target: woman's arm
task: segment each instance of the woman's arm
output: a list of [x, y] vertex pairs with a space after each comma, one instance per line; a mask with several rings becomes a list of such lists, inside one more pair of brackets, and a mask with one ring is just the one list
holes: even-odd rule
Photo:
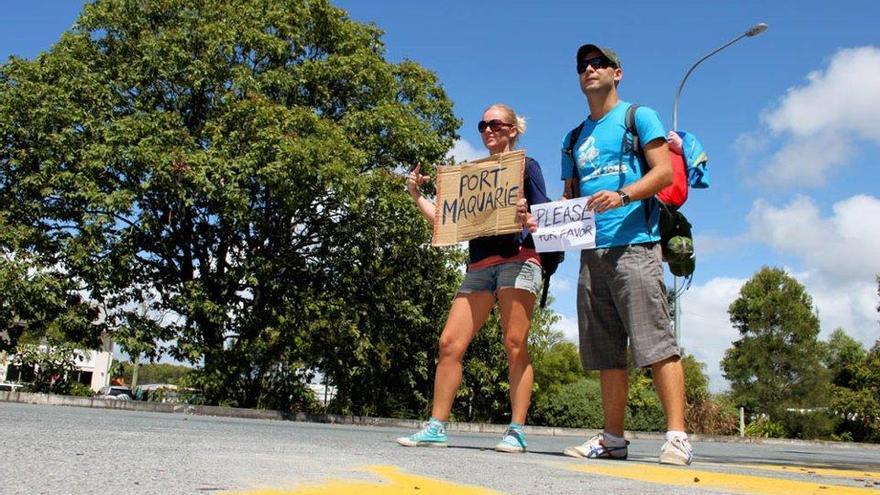
[[415, 168], [412, 170], [407, 178], [406, 185], [407, 191], [417, 204], [423, 216], [433, 225], [435, 208], [433, 202], [422, 196], [419, 187], [431, 180], [430, 176], [420, 174], [420, 164], [417, 164]]

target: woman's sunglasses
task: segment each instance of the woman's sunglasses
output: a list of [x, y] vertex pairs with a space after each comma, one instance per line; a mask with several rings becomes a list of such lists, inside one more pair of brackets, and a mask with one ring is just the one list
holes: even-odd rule
[[612, 67], [616, 68], [618, 66], [607, 58], [603, 56], [599, 56], [588, 59], [581, 60], [577, 64], [577, 73], [581, 74], [586, 71], [587, 67], [592, 66], [595, 70]]
[[481, 120], [478, 124], [478, 131], [481, 133], [485, 132], [487, 128], [491, 129], [493, 132], [497, 132], [503, 128], [508, 127], [513, 127], [513, 124], [510, 124], [497, 119], [494, 119], [487, 122]]

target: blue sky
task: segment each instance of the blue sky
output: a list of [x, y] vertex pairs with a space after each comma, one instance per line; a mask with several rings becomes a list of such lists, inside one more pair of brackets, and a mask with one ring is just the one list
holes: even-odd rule
[[[454, 153], [460, 159], [484, 155], [476, 128], [483, 109], [491, 103], [506, 102], [528, 119], [528, 131], [520, 143], [542, 165], [551, 197], [560, 196], [559, 157], [562, 136], [588, 114], [574, 68], [574, 52], [581, 43], [592, 42], [613, 47], [621, 57], [625, 75], [619, 89], [621, 98], [655, 108], [671, 128], [673, 96], [681, 78], [694, 61], [761, 21], [771, 26], [763, 35], [742, 40], [704, 62], [690, 77], [680, 100], [679, 125], [699, 136], [710, 157], [712, 188], [694, 191], [683, 210], [694, 225], [698, 258], [693, 286], [682, 298], [682, 341], [687, 351], [706, 363], [714, 391], [726, 388], [717, 363], [736, 336], [725, 313], [743, 283], [764, 265], [783, 267], [805, 284], [816, 304], [824, 337], [839, 326], [869, 347], [879, 336], [875, 274], [880, 274], [880, 177], [877, 158], [880, 145], [880, 44], [876, 32], [880, 8], [875, 1], [608, 2], [561, 1], [547, 2], [408, 2], [336, 1], [356, 21], [373, 22], [383, 29], [388, 60], [412, 59], [437, 73], [463, 124]], [[9, 1], [0, 20], [0, 59], [13, 54], [30, 58], [49, 47], [74, 20], [81, 4], [69, 1]], [[571, 254], [551, 284], [562, 331], [574, 341], [576, 336], [575, 295], [577, 258]]]

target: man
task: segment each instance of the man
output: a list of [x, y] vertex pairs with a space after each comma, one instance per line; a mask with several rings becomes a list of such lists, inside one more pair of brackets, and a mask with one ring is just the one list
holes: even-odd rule
[[[636, 151], [625, 147], [627, 102], [618, 99], [617, 87], [623, 75], [620, 60], [614, 50], [586, 43], [578, 49], [576, 59], [580, 86], [588, 101], [590, 113], [569, 152], [562, 155], [562, 176], [568, 196], [589, 196], [588, 207], [596, 213], [596, 248], [582, 251], [577, 299], [581, 358], [585, 370], [599, 369], [605, 429], [581, 445], [567, 448], [564, 454], [576, 457], [626, 459], [628, 442], [624, 438], [624, 419], [628, 390], [628, 377], [626, 353], [628, 341], [635, 366], [651, 368], [655, 387], [663, 405], [668, 429], [659, 459], [661, 463], [689, 465], [693, 457], [684, 422], [685, 401], [684, 378], [679, 349], [672, 331], [662, 268], [658, 226], [659, 210], [652, 197], [672, 181], [672, 170], [663, 126], [655, 110], [640, 106], [635, 113], [635, 125], [647, 164], [641, 162]], [[567, 148], [571, 142], [570, 132], [562, 144]]]

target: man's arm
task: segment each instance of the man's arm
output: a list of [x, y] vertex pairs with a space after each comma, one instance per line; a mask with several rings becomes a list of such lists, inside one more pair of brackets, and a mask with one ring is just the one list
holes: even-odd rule
[[[668, 146], [665, 139], [659, 138], [653, 140], [644, 146], [644, 154], [649, 167], [648, 171], [643, 177], [621, 189], [625, 193], [629, 196], [631, 202], [651, 197], [664, 188], [672, 183], [672, 169]], [[605, 191], [594, 194], [588, 202], [588, 208], [599, 213], [622, 206], [623, 202], [619, 194], [615, 191]]]

